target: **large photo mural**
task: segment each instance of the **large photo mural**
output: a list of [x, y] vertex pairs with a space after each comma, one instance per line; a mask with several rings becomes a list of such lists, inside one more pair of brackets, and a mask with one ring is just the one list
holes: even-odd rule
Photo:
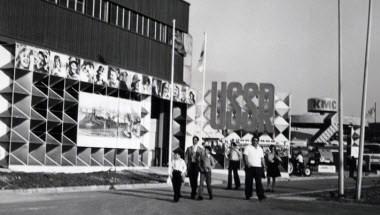
[[140, 141], [141, 106], [139, 102], [130, 100], [94, 94], [82, 92], [79, 95], [78, 128], [78, 146], [113, 148], [138, 148]]

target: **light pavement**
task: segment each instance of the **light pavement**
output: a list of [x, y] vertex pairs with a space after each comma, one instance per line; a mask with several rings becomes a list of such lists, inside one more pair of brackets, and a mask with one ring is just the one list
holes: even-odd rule
[[[189, 199], [190, 189], [187, 185], [183, 189], [183, 198], [177, 203], [172, 202], [172, 190], [168, 186], [159, 188], [126, 190], [126, 189], [110, 191], [84, 192], [68, 193], [16, 193], [4, 195], [0, 193], [0, 214], [52, 214], [56, 215], [85, 214], [182, 214], [254, 214], [344, 214], [377, 214], [380, 210], [380, 206], [351, 203], [344, 203], [317, 201], [315, 199], [307, 197], [302, 197], [298, 194], [304, 193], [317, 192], [323, 190], [337, 189], [337, 180], [325, 179], [323, 180], [293, 181], [285, 181], [279, 182], [275, 193], [267, 193], [268, 199], [260, 203], [255, 197], [250, 200], [244, 200], [244, 190], [225, 190], [223, 185], [214, 185], [214, 200], [208, 200], [206, 192], [204, 196], [206, 200], [200, 201]], [[372, 185], [378, 185], [380, 182], [380, 178], [367, 178], [363, 181], [365, 186]], [[347, 187], [354, 185], [353, 180], [346, 180]]]

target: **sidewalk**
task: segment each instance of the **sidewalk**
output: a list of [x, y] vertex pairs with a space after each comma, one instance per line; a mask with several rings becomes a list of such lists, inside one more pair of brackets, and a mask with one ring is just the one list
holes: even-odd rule
[[[6, 190], [0, 190], [0, 200], [3, 195], [9, 195], [19, 193], [23, 193], [27, 194], [34, 193], [57, 193], [80, 192], [104, 191], [110, 190], [110, 185], [94, 185], [92, 186], [79, 186], [63, 187], [41, 188], [22, 189]], [[319, 174], [317, 175], [313, 175], [309, 177], [297, 177], [299, 176], [281, 177], [277, 178], [277, 182], [286, 181], [299, 181], [318, 180], [337, 179], [339, 175], [335, 174]], [[115, 189], [145, 189], [154, 188], [169, 187], [170, 185], [166, 183], [162, 183], [146, 184], [142, 183], [140, 184], [123, 184], [115, 185]], [[228, 170], [226, 169], [214, 169], [212, 176], [212, 184], [217, 185], [223, 185], [227, 184]], [[162, 175], [168, 175], [168, 169], [164, 167], [150, 167], [152, 168], [137, 170], [143, 172], [147, 172]], [[245, 174], [244, 170], [239, 170], [239, 174], [241, 183], [244, 186]], [[380, 177], [380, 175], [375, 174], [371, 174], [364, 177]], [[187, 177], [185, 180], [185, 186], [189, 186], [189, 180]], [[266, 180], [263, 180], [263, 184], [266, 184]]]

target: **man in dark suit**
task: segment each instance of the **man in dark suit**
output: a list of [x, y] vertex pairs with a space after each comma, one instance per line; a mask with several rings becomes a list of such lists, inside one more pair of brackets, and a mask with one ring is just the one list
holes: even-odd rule
[[200, 157], [203, 153], [203, 147], [197, 143], [199, 142], [199, 136], [194, 136], [193, 139], [193, 146], [188, 147], [186, 150], [185, 156], [185, 160], [187, 165], [188, 176], [190, 181], [191, 189], [191, 199], [195, 199], [196, 191], [197, 191], [198, 183], [199, 167]]

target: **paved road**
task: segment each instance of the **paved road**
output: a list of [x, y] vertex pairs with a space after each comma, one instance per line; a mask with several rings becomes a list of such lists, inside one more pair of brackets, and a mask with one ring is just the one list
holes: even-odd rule
[[[337, 180], [312, 180], [308, 181], [300, 181], [280, 182], [275, 193], [269, 193], [267, 200], [260, 202], [254, 198], [250, 200], [244, 200], [244, 190], [225, 190], [223, 186], [214, 186], [215, 199], [199, 201], [189, 199], [189, 187], [184, 187], [183, 198], [177, 203], [172, 203], [172, 193], [170, 188], [145, 189], [131, 190], [122, 190], [98, 192], [62, 193], [46, 193], [30, 194], [26, 193], [6, 194], [0, 194], [0, 215], [13, 214], [52, 214], [56, 215], [101, 214], [108, 214], [112, 215], [123, 214], [192, 214], [264, 214], [350, 214], [379, 214], [380, 206], [368, 205], [352, 203], [344, 203], [316, 201], [309, 198], [299, 198], [298, 193], [335, 188], [337, 184]], [[372, 184], [380, 184], [380, 178], [371, 178], [364, 181], [366, 185]], [[354, 185], [353, 181], [347, 180], [347, 186]]]

